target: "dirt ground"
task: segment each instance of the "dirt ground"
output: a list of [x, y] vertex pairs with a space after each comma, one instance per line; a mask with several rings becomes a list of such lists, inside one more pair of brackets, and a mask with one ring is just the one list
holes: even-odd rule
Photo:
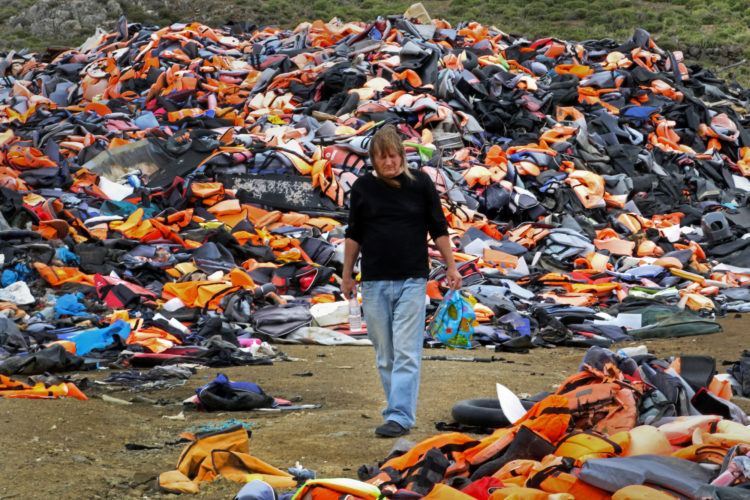
[[[198, 425], [219, 426], [231, 419], [251, 425], [250, 451], [255, 457], [284, 470], [299, 464], [325, 478], [354, 477], [361, 465], [376, 466], [389, 454], [395, 440], [375, 438], [372, 430], [382, 422], [380, 412], [385, 402], [374, 365], [374, 353], [371, 347], [336, 346], [275, 345], [295, 361], [275, 361], [272, 366], [252, 366], [223, 369], [200, 368], [183, 386], [141, 392], [105, 387], [91, 383], [108, 375], [109, 370], [75, 373], [73, 379], [88, 378], [88, 401], [0, 399], [0, 448], [4, 454], [0, 471], [0, 499], [176, 498], [156, 490], [155, 479], [159, 473], [174, 469], [185, 444], [167, 444], [178, 440], [181, 433]], [[416, 443], [437, 433], [435, 422], [451, 422], [451, 407], [461, 399], [495, 396], [495, 382], [500, 382], [521, 396], [554, 389], [565, 377], [576, 370], [584, 353], [584, 348], [533, 349], [529, 354], [497, 353], [505, 360], [488, 363], [453, 361], [424, 361], [417, 423], [408, 438]], [[305, 404], [322, 404], [321, 408], [301, 411], [205, 413], [183, 408], [182, 400], [194, 394], [194, 389], [214, 379], [221, 370], [233, 381], [255, 381], [267, 394]], [[749, 349], [747, 316], [722, 319], [723, 332], [704, 336], [645, 341], [650, 352], [662, 358], [684, 354], [709, 354], [715, 357], [719, 373], [727, 372], [723, 363], [737, 360], [745, 347]], [[198, 498], [232, 499], [242, 484], [221, 479], [201, 484]], [[424, 353], [491, 357], [494, 352], [428, 350]], [[106, 401], [103, 395], [134, 402], [128, 406]], [[158, 448], [127, 451], [128, 442]], [[745, 411], [750, 411], [747, 399], [735, 398]], [[618, 344], [622, 347], [639, 343]]]

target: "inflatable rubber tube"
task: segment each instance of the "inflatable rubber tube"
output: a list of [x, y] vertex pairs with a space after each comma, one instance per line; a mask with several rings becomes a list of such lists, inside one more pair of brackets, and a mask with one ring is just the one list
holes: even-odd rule
[[[465, 425], [492, 428], [498, 428], [512, 425], [501, 409], [498, 398], [475, 398], [460, 401], [455, 404], [452, 409], [451, 414], [454, 420], [458, 423]], [[527, 409], [531, 408], [536, 402], [526, 399], [521, 399], [522, 405]]]
[[476, 398], [459, 401], [453, 407], [451, 413], [454, 420], [461, 424], [480, 427], [497, 428], [512, 425], [501, 410], [498, 398]]

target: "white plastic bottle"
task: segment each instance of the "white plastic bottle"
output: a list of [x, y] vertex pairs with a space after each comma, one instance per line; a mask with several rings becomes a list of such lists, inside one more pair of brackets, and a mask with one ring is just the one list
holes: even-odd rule
[[357, 295], [352, 295], [349, 300], [349, 323], [350, 331], [356, 332], [357, 331], [361, 331], [362, 327], [361, 314], [360, 305], [356, 296]]
[[617, 353], [624, 356], [628, 356], [632, 357], [638, 355], [643, 355], [648, 354], [647, 346], [643, 345], [639, 345], [637, 346], [625, 347], [618, 350]]

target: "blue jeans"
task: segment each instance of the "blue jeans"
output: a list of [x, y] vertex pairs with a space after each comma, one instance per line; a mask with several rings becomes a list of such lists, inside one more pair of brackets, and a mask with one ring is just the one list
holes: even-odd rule
[[373, 342], [376, 353], [376, 363], [387, 400], [387, 406], [382, 413], [385, 420], [392, 420], [407, 428], [414, 426], [417, 405], [425, 327], [425, 312], [426, 278], [410, 278], [405, 280], [389, 281], [364, 281], [361, 286], [363, 310], [369, 339]]

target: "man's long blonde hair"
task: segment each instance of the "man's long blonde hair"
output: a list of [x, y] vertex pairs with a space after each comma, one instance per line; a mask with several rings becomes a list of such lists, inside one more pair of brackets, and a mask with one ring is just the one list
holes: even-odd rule
[[374, 158], [390, 152], [395, 152], [401, 157], [402, 163], [402, 171], [408, 180], [414, 180], [414, 175], [410, 170], [406, 162], [406, 155], [402, 140], [395, 126], [390, 124], [384, 126], [374, 134], [369, 146], [369, 151], [370, 157], [373, 167], [378, 175], [378, 179], [392, 187], [400, 187], [399, 180], [387, 178], [380, 176]]

